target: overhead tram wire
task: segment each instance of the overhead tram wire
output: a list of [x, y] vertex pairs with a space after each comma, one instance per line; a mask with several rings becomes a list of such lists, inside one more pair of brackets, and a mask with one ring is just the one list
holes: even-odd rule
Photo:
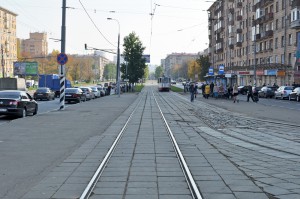
[[97, 26], [91, 17], [88, 13], [86, 9], [82, 3], [81, 0], [79, 0], [79, 1], [85, 12], [95, 27], [105, 40], [114, 47], [118, 47], [115, 45], [107, 39]]

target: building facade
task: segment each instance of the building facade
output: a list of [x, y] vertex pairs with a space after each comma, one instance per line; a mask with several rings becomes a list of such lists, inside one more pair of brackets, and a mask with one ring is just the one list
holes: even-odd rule
[[17, 48], [16, 27], [16, 20], [17, 14], [14, 13], [2, 7], [0, 7], [0, 34], [1, 56], [1, 70], [0, 77], [11, 77], [13, 74], [13, 62], [18, 60], [17, 59]]
[[[299, 68], [297, 65], [297, 55], [300, 59], [300, 48], [297, 47], [299, 34], [298, 28], [300, 28], [300, 17], [299, 13], [300, 9], [300, 0], [216, 0], [208, 10], [209, 20], [209, 55], [215, 75], [219, 75], [219, 68], [224, 68], [224, 72], [223, 76], [229, 80], [228, 83], [236, 83], [240, 85], [246, 85], [250, 84], [260, 86], [264, 84], [291, 85], [295, 82], [300, 84], [299, 73]], [[299, 53], [296, 52], [299, 48]]]
[[34, 33], [30, 33], [30, 35], [29, 39], [20, 39], [20, 50], [22, 55], [26, 57], [29, 56], [34, 58], [35, 57], [44, 57], [48, 55], [48, 50], [47, 33], [43, 33], [35, 32]]
[[[163, 69], [164, 67], [164, 72], [165, 76], [171, 76], [172, 74], [172, 70], [176, 65], [181, 66], [182, 66], [188, 62], [188, 61], [192, 60], [196, 60], [199, 56], [198, 54], [190, 53], [174, 53], [167, 55], [167, 57], [163, 60], [161, 61], [162, 65]], [[171, 78], [176, 78], [174, 77], [173, 77]]]

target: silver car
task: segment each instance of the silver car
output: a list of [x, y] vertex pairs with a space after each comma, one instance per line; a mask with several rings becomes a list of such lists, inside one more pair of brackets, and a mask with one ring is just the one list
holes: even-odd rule
[[293, 88], [292, 86], [280, 86], [275, 92], [275, 99], [282, 99], [289, 98], [289, 94], [292, 92]]

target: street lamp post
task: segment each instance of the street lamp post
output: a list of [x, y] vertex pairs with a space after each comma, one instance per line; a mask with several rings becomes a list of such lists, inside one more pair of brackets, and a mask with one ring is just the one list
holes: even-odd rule
[[117, 22], [118, 24], [118, 39], [117, 54], [117, 83], [118, 97], [120, 97], [120, 24], [118, 20], [113, 18], [107, 18], [107, 20], [113, 20]]

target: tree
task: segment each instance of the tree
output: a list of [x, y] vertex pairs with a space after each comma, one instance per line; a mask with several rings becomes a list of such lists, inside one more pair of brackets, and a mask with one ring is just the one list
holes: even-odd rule
[[[125, 62], [126, 63], [122, 63], [121, 68], [121, 72], [123, 73], [121, 78], [125, 79], [129, 79], [129, 82], [132, 83], [138, 82], [139, 79], [143, 78], [145, 71], [146, 66], [145, 61], [143, 57], [143, 53], [145, 49], [145, 47], [143, 47], [142, 43], [137, 35], [133, 32], [124, 38], [124, 45], [123, 43], [124, 50], [123, 54]], [[126, 70], [127, 72], [127, 77], [126, 74]]]
[[158, 79], [159, 77], [163, 76], [163, 72], [164, 74], [163, 70], [164, 71], [162, 66], [158, 66], [157, 68], [156, 66], [155, 73], [155, 78]]
[[192, 60], [188, 61], [188, 76], [190, 79], [194, 79], [195, 81], [199, 79], [196, 79], [195, 75], [199, 75], [197, 76], [199, 77], [200, 66], [198, 62], [195, 60]]
[[147, 64], [146, 67], [144, 71], [144, 76], [143, 77], [144, 79], [148, 79], [149, 77], [149, 68]]
[[112, 63], [108, 63], [110, 64], [106, 64], [104, 68], [104, 78], [107, 80], [115, 79], [116, 77], [116, 65]]
[[200, 73], [200, 76], [199, 77], [201, 81], [204, 81], [205, 80], [204, 76], [205, 77], [209, 70], [210, 65], [209, 58], [208, 56], [199, 55], [201, 56], [196, 60], [200, 67], [199, 69]]

